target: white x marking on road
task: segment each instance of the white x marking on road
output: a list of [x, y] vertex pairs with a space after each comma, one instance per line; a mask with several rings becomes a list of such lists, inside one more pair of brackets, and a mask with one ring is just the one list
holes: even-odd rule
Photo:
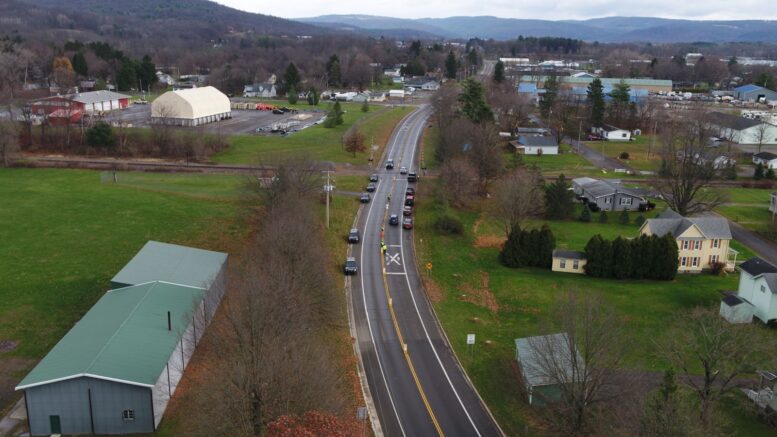
[[399, 259], [399, 253], [396, 253], [392, 255], [387, 253], [386, 256], [386, 265], [391, 265], [389, 264], [394, 263], [398, 265], [401, 265]]

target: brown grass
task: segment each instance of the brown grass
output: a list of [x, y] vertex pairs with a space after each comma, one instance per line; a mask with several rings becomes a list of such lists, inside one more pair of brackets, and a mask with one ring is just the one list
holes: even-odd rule
[[477, 236], [473, 245], [474, 247], [479, 248], [499, 248], [504, 244], [505, 238], [501, 236], [493, 235], [485, 235], [481, 236]]
[[444, 298], [444, 294], [441, 288], [434, 280], [424, 278], [422, 279], [427, 296], [430, 301], [434, 304], [441, 302]]
[[480, 283], [478, 289], [469, 284], [463, 284], [458, 288], [465, 295], [460, 298], [464, 301], [487, 308], [490, 311], [495, 313], [499, 311], [499, 303], [489, 288], [490, 277], [488, 272], [481, 272]]

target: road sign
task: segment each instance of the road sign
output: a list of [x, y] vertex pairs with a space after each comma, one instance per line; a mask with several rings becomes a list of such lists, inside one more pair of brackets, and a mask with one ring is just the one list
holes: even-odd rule
[[467, 340], [466, 340], [468, 345], [474, 345], [475, 343], [475, 334], [467, 334]]
[[324, 191], [326, 192], [330, 192], [334, 191], [335, 187], [334, 185], [324, 185]]
[[432, 270], [433, 266], [434, 265], [430, 262], [429, 261], [426, 265], [426, 269], [428, 270]]

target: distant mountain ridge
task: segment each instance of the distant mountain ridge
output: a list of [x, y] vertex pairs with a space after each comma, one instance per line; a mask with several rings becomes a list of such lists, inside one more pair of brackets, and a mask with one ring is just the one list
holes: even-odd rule
[[502, 40], [513, 39], [520, 35], [537, 37], [546, 36], [564, 37], [601, 42], [648, 42], [665, 43], [702, 41], [711, 42], [764, 42], [777, 43], [777, 20], [760, 20], [710, 21], [669, 19], [650, 17], [608, 17], [583, 20], [569, 20], [557, 21], [530, 19], [501, 18], [488, 16], [406, 19], [365, 15], [324, 15], [324, 16], [296, 19], [300, 22], [345, 30], [377, 32], [396, 32], [397, 28], [441, 38], [465, 38], [475, 37]]

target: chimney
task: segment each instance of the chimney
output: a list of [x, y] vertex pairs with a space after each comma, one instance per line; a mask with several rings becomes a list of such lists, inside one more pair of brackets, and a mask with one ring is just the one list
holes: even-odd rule
[[171, 321], [171, 312], [169, 311], [167, 311], [167, 319], [168, 331], [170, 331], [172, 330]]

